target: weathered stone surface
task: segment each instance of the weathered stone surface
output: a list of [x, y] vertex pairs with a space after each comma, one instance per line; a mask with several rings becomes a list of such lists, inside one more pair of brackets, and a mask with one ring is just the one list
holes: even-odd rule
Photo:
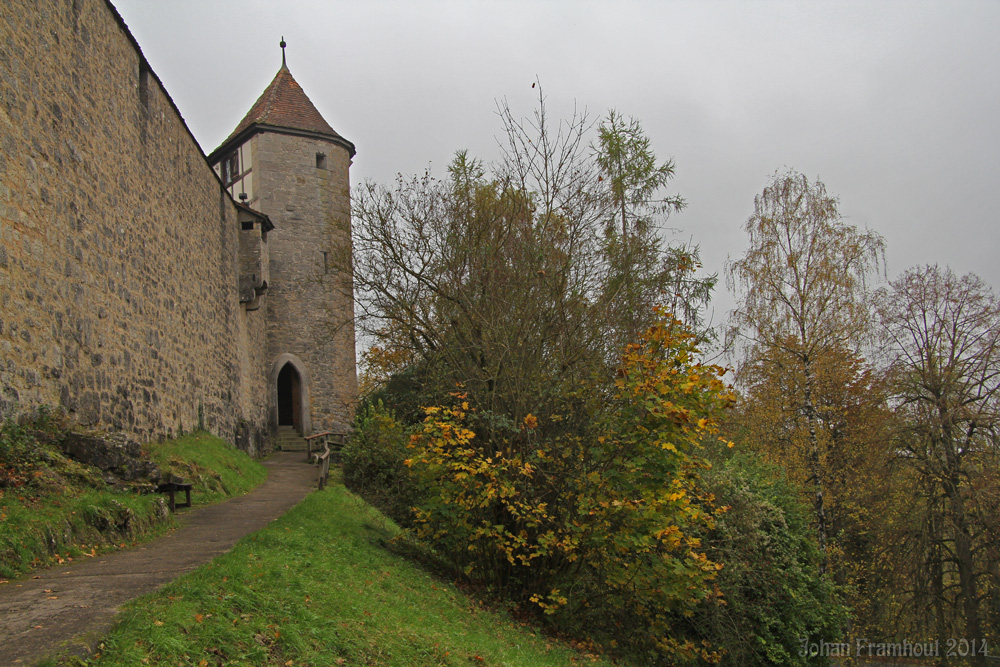
[[[231, 195], [246, 195], [249, 206], [267, 215], [275, 227], [266, 234], [269, 265], [266, 299], [263, 304], [267, 317], [270, 426], [274, 429], [279, 422], [294, 426], [302, 434], [331, 430], [339, 433], [348, 431], [357, 397], [353, 319], [353, 289], [350, 270], [342, 271], [344, 255], [349, 257], [351, 229], [349, 194], [349, 172], [354, 146], [329, 127], [284, 66], [231, 137], [208, 157], [220, 175], [230, 181]], [[241, 253], [247, 285], [241, 278], [241, 297], [248, 309], [259, 301], [249, 282], [256, 279], [257, 248], [247, 243]], [[287, 365], [294, 369], [294, 378], [285, 377], [288, 384], [278, 389], [279, 375]], [[284, 416], [277, 406], [285, 402]]]
[[276, 376], [283, 364], [293, 363], [302, 379], [301, 407], [304, 430], [347, 430], [357, 397], [351, 280], [331, 267], [333, 258], [350, 243], [349, 172], [353, 147], [341, 138], [266, 130], [241, 138], [252, 173], [241, 181], [251, 207], [269, 216], [276, 229], [267, 231], [231, 200], [110, 2], [103, 0], [7, 0], [0, 15], [0, 262], [0, 416], [45, 405], [60, 406], [78, 423], [148, 441], [203, 427], [255, 454], [267, 448], [278, 418]]
[[[357, 394], [351, 277], [335, 271], [334, 261], [343, 246], [350, 243], [349, 176], [350, 157], [347, 149], [322, 139], [265, 133], [252, 138], [259, 173], [255, 181], [256, 208], [268, 214], [276, 227], [268, 236], [271, 282], [265, 304], [268, 322], [268, 348], [273, 378], [285, 361], [293, 357], [307, 386], [312, 433], [328, 430], [345, 431], [352, 420]], [[316, 154], [326, 154], [326, 168], [316, 167]], [[272, 423], [276, 423], [276, 414], [271, 414]]]
[[109, 3], [99, 0], [45, 2], [8, 0], [0, 13], [0, 70], [0, 402], [0, 416], [42, 405], [61, 406], [78, 424], [125, 433], [142, 442], [204, 427], [232, 442], [241, 423], [243, 445], [254, 453], [267, 446], [267, 327], [263, 309], [247, 312], [239, 297], [240, 227], [236, 207], [224, 192], [196, 142]]
[[[64, 452], [76, 461], [94, 466], [118, 479], [129, 482], [142, 481], [156, 484], [161, 478], [161, 472], [156, 464], [144, 454], [139, 443], [120, 433], [101, 435], [95, 435], [75, 433], [68, 433], [60, 444]], [[110, 480], [106, 477], [106, 481], [115, 482]]]

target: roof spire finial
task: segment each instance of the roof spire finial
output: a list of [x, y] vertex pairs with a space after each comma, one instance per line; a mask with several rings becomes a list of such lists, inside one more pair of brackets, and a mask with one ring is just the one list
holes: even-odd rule
[[279, 45], [282, 50], [282, 67], [286, 67], [286, 63], [285, 54], [286, 43], [283, 36], [282, 37]]

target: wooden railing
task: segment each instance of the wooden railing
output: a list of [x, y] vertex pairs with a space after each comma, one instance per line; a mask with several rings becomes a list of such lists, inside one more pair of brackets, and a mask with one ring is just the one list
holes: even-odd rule
[[[339, 462], [341, 451], [346, 443], [347, 436], [343, 434], [337, 434], [330, 431], [326, 431], [305, 438], [307, 445], [307, 461], [317, 463], [319, 467], [318, 489], [322, 490], [327, 484], [331, 459], [335, 459]], [[317, 449], [316, 453], [312, 452], [315, 445]], [[319, 452], [318, 447], [322, 447], [323, 451]]]
[[327, 483], [329, 474], [330, 458], [331, 452], [327, 443], [324, 442], [324, 451], [322, 454], [318, 453], [314, 455], [316, 462], [319, 466], [318, 489], [323, 490]]

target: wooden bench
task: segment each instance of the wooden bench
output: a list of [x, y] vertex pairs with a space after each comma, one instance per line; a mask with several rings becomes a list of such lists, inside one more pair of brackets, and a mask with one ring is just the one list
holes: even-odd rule
[[[157, 488], [157, 492], [162, 493], [167, 493], [169, 496], [169, 507], [171, 512], [175, 512], [177, 507], [191, 507], [191, 492], [192, 484], [184, 482], [181, 480], [172, 480], [160, 483]], [[175, 494], [180, 491], [184, 491], [185, 495], [185, 503], [179, 503], [175, 502]]]

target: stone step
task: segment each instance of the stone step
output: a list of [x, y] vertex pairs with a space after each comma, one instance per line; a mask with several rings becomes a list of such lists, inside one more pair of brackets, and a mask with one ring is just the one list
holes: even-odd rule
[[306, 440], [291, 426], [279, 426], [275, 443], [276, 448], [283, 451], [290, 451], [303, 452], [307, 451], [308, 447]]

